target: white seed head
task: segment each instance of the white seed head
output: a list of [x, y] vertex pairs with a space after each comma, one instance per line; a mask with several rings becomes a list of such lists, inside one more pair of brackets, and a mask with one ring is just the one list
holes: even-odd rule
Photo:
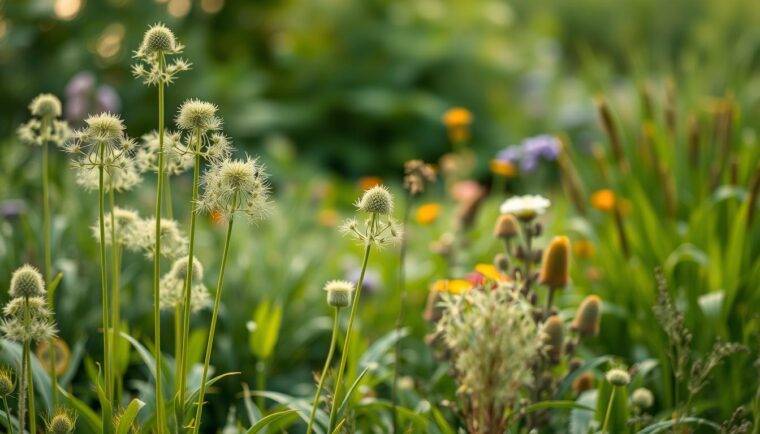
[[[177, 258], [185, 254], [188, 246], [188, 240], [179, 228], [178, 224], [175, 220], [165, 219], [162, 218], [160, 224], [161, 249], [160, 254], [165, 257], [170, 258]], [[153, 258], [155, 246], [155, 236], [156, 222], [155, 218], [146, 218], [139, 221], [139, 246], [144, 252], [147, 258]]]
[[[129, 157], [123, 157], [116, 162], [107, 166], [104, 171], [104, 181], [103, 188], [104, 192], [109, 192], [112, 190], [120, 192], [129, 191], [141, 183], [143, 179], [140, 174], [136, 166], [136, 161]], [[77, 173], [76, 182], [87, 191], [99, 191], [99, 168], [94, 165], [79, 165], [76, 167]]]
[[28, 264], [26, 264], [14, 271], [11, 280], [9, 293], [12, 298], [25, 298], [42, 296], [46, 293], [44, 280], [40, 272], [34, 267]]
[[630, 374], [625, 370], [616, 368], [608, 371], [605, 375], [606, 379], [614, 386], [619, 387], [628, 385], [630, 382]]
[[47, 93], [43, 93], [33, 99], [29, 106], [30, 111], [33, 116], [41, 118], [55, 118], [60, 117], [62, 112], [60, 100], [54, 95]]
[[[184, 304], [184, 298], [186, 278], [188, 268], [188, 257], [186, 256], [175, 261], [170, 271], [161, 278], [159, 292], [159, 301], [162, 309], [173, 309]], [[203, 267], [197, 258], [193, 258], [193, 276], [190, 295], [190, 308], [194, 312], [207, 307], [210, 305], [210, 296], [207, 287], [202, 283], [203, 273]]]
[[195, 99], [191, 99], [184, 102], [180, 108], [176, 120], [178, 127], [183, 130], [204, 133], [220, 129], [222, 123], [220, 118], [216, 116], [217, 110], [217, 106], [211, 103]]
[[259, 164], [257, 159], [248, 157], [244, 160], [233, 160], [229, 159], [213, 164], [205, 174], [203, 180], [204, 192], [199, 202], [200, 208], [207, 212], [218, 211], [224, 213], [228, 218], [237, 212], [242, 212], [252, 221], [258, 221], [268, 216], [271, 210], [271, 204], [269, 200], [269, 188], [267, 182], [267, 175], [262, 165]]
[[[188, 257], [184, 256], [176, 260], [172, 265], [170, 273], [177, 278], [182, 279], [186, 279], [189, 264]], [[203, 267], [200, 261], [195, 257], [193, 257], [193, 264], [192, 275], [193, 282], [198, 282], [202, 281], [204, 273]]]
[[393, 197], [385, 186], [375, 186], [364, 192], [362, 196], [356, 204], [357, 208], [362, 211], [369, 213], [374, 213], [382, 215], [389, 215], [393, 210]]
[[355, 288], [354, 284], [351, 282], [343, 280], [331, 280], [326, 283], [324, 289], [327, 293], [327, 302], [330, 306], [337, 307], [347, 307], [351, 305], [351, 297]]
[[643, 409], [647, 409], [651, 407], [654, 403], [654, 395], [649, 389], [645, 388], [637, 388], [632, 392], [631, 402], [637, 407]]
[[88, 116], [85, 120], [87, 126], [85, 130], [90, 140], [97, 144], [101, 143], [112, 144], [117, 144], [122, 138], [122, 134], [125, 128], [123, 122], [118, 116], [108, 113], [100, 113], [100, 114]]
[[175, 36], [171, 30], [159, 22], [158, 24], [152, 25], [145, 33], [138, 52], [146, 56], [158, 53], [172, 53], [176, 51], [177, 42]]

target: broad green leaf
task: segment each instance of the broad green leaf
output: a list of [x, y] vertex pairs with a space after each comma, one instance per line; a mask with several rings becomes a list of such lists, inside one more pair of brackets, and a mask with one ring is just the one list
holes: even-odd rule
[[271, 423], [272, 423], [289, 416], [297, 412], [297, 410], [292, 409], [288, 409], [282, 411], [270, 414], [266, 416], [261, 419], [249, 429], [246, 432], [246, 434], [255, 434], [259, 432]]
[[145, 403], [137, 399], [133, 399], [122, 414], [118, 421], [118, 425], [116, 429], [116, 434], [128, 434], [131, 427], [139, 412], [145, 405]]

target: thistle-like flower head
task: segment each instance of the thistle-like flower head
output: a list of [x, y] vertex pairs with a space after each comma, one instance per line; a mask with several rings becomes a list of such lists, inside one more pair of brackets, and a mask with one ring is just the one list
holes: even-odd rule
[[[178, 224], [175, 220], [161, 218], [160, 225], [161, 249], [160, 254], [165, 257], [170, 258], [177, 258], [183, 255], [187, 249], [188, 241], [187, 237], [181, 231]], [[156, 222], [155, 218], [146, 218], [139, 221], [139, 246], [144, 252], [147, 258], [153, 258], [155, 245], [155, 234]]]
[[361, 198], [356, 203], [357, 208], [362, 211], [368, 213], [373, 213], [381, 215], [388, 215], [392, 213], [394, 207], [393, 198], [388, 189], [384, 186], [375, 186], [365, 191]]
[[139, 56], [149, 56], [157, 54], [171, 54], [176, 53], [179, 48], [174, 34], [171, 30], [161, 23], [157, 23], [149, 27], [149, 28], [145, 33], [141, 44], [138, 50]]
[[67, 123], [58, 119], [61, 115], [61, 102], [57, 97], [51, 94], [40, 94], [31, 101], [29, 107], [32, 117], [29, 121], [23, 124], [18, 128], [17, 133], [20, 140], [27, 144], [40, 146], [49, 142], [61, 147], [71, 135], [71, 131]]
[[[169, 272], [162, 277], [159, 286], [159, 302], [162, 309], [174, 309], [184, 303], [184, 291], [189, 261], [187, 256], [175, 260]], [[195, 312], [210, 305], [210, 296], [207, 287], [202, 283], [203, 273], [203, 268], [200, 262], [197, 258], [193, 258], [193, 274], [191, 288], [190, 309]]]
[[179, 54], [183, 51], [184, 46], [178, 42], [173, 32], [167, 27], [159, 23], [150, 27], [145, 33], [141, 44], [134, 56], [139, 62], [133, 65], [132, 70], [134, 76], [143, 79], [144, 83], [150, 85], [156, 85], [160, 83], [167, 85], [172, 83], [177, 73], [191, 69], [191, 64], [183, 59], [176, 59], [171, 62], [167, 62], [167, 56]]
[[325, 284], [324, 289], [327, 293], [327, 303], [331, 306], [340, 308], [341, 307], [347, 307], [351, 305], [351, 296], [356, 286], [351, 282], [343, 280], [331, 280]]
[[60, 100], [54, 95], [47, 93], [43, 93], [34, 98], [30, 104], [29, 109], [32, 115], [39, 118], [57, 118], [61, 116], [62, 112]]
[[115, 143], [120, 140], [125, 129], [125, 127], [121, 119], [116, 115], [104, 112], [99, 114], [89, 116], [84, 120], [87, 126], [84, 131], [88, 139], [94, 143]]
[[101, 113], [96, 115], [92, 115], [85, 119], [85, 127], [75, 132], [72, 137], [63, 148], [66, 152], [72, 155], [74, 167], [79, 168], [85, 167], [98, 168], [102, 166], [107, 169], [125, 166], [136, 148], [136, 142], [125, 135], [125, 127], [122, 121], [118, 116], [108, 113]]
[[[103, 192], [109, 192], [112, 190], [120, 192], [125, 191], [129, 191], [141, 183], [143, 179], [136, 166], [136, 161], [132, 158], [124, 156], [113, 162], [107, 161], [104, 176]], [[80, 165], [76, 167], [77, 173], [76, 182], [87, 191], [98, 191], [99, 187], [99, 170], [97, 166], [93, 165]]]
[[178, 127], [183, 130], [203, 134], [221, 129], [222, 120], [217, 116], [218, 107], [211, 103], [195, 99], [191, 99], [186, 101], [181, 105], [176, 120]]
[[[182, 138], [180, 133], [166, 130], [164, 134], [164, 144], [163, 148], [164, 156], [164, 169], [165, 173], [174, 176], [178, 175], [193, 167], [194, 161], [193, 156], [188, 153], [182, 152]], [[156, 130], [142, 136], [142, 144], [136, 152], [135, 157], [135, 164], [138, 171], [144, 173], [149, 171], [154, 172], [158, 172], [159, 135]]]
[[625, 386], [629, 384], [631, 379], [629, 374], [625, 369], [615, 368], [608, 371], [605, 376], [608, 382], [614, 386], [619, 387]]
[[254, 158], [248, 157], [244, 160], [233, 160], [227, 159], [217, 164], [213, 164], [205, 174], [203, 179], [204, 193], [200, 200], [200, 208], [208, 212], [216, 211], [221, 212], [228, 218], [237, 212], [243, 212], [251, 221], [257, 221], [263, 219], [270, 213], [271, 207], [269, 200], [269, 188], [267, 182], [267, 175], [262, 165]]
[[73, 411], [66, 409], [58, 409], [54, 415], [46, 422], [47, 434], [69, 434], [73, 432], [76, 426], [76, 415]]
[[28, 298], [41, 296], [46, 293], [44, 280], [40, 272], [34, 267], [28, 264], [26, 264], [16, 270], [12, 275], [9, 294], [13, 298]]
[[649, 389], [641, 387], [634, 390], [631, 397], [631, 402], [637, 407], [641, 409], [647, 409], [651, 407], [654, 403], [654, 395]]
[[[183, 280], [186, 278], [189, 264], [189, 258], [187, 256], [176, 259], [171, 268], [170, 274], [175, 277]], [[203, 280], [204, 271], [201, 262], [195, 257], [193, 257], [193, 274], [192, 278], [193, 282], [199, 282]]]
[[[110, 212], [105, 214], [104, 224], [105, 230], [105, 240], [107, 244], [111, 244], [112, 233], [115, 232], [116, 242], [122, 246], [130, 250], [138, 250], [142, 248], [143, 241], [141, 231], [141, 225], [142, 221], [137, 213], [132, 210], [115, 207], [112, 215]], [[98, 242], [100, 242], [100, 234], [99, 225], [97, 222], [91, 228], [93, 235]], [[115, 227], [112, 229], [115, 220]]]
[[15, 389], [15, 383], [12, 371], [8, 368], [0, 368], [0, 397], [6, 397], [13, 393]]
[[597, 296], [592, 294], [586, 297], [581, 303], [571, 324], [571, 330], [575, 331], [583, 335], [590, 336], [594, 336], [598, 335], [600, 329], [601, 309], [601, 299]]

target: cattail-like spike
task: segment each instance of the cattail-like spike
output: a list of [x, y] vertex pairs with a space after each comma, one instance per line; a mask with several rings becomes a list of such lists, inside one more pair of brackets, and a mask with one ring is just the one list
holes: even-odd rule
[[688, 125], [688, 146], [690, 166], [695, 169], [698, 168], [700, 160], [700, 127], [698, 119], [696, 115], [693, 114], [689, 116]]
[[748, 192], [747, 197], [748, 204], [747, 217], [747, 228], [749, 229], [752, 225], [758, 202], [758, 196], [760, 196], [760, 164], [759, 162], [750, 180]]
[[613, 157], [621, 172], [621, 174], [626, 175], [630, 172], [630, 167], [626, 158], [625, 155], [622, 139], [612, 114], [608, 106], [603, 97], [598, 96], [596, 100], [597, 108], [602, 125], [606, 135], [607, 135], [612, 151]]
[[571, 330], [575, 331], [585, 336], [597, 336], [600, 330], [601, 308], [601, 299], [595, 295], [589, 295], [582, 301], [570, 326]]
[[584, 216], [587, 214], [587, 207], [584, 199], [585, 195], [584, 188], [570, 155], [570, 148], [568, 140], [565, 136], [560, 139], [561, 147], [561, 151], [557, 160], [559, 165], [562, 184], [565, 192], [579, 213]]

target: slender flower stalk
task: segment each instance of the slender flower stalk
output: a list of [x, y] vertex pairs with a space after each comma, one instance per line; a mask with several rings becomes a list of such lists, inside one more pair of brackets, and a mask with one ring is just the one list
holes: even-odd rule
[[13, 393], [15, 388], [15, 384], [13, 380], [11, 371], [4, 368], [0, 370], [0, 396], [3, 402], [3, 409], [5, 413], [7, 425], [9, 430], [9, 434], [13, 434], [14, 432], [11, 419], [11, 415], [7, 401], [7, 397]]

